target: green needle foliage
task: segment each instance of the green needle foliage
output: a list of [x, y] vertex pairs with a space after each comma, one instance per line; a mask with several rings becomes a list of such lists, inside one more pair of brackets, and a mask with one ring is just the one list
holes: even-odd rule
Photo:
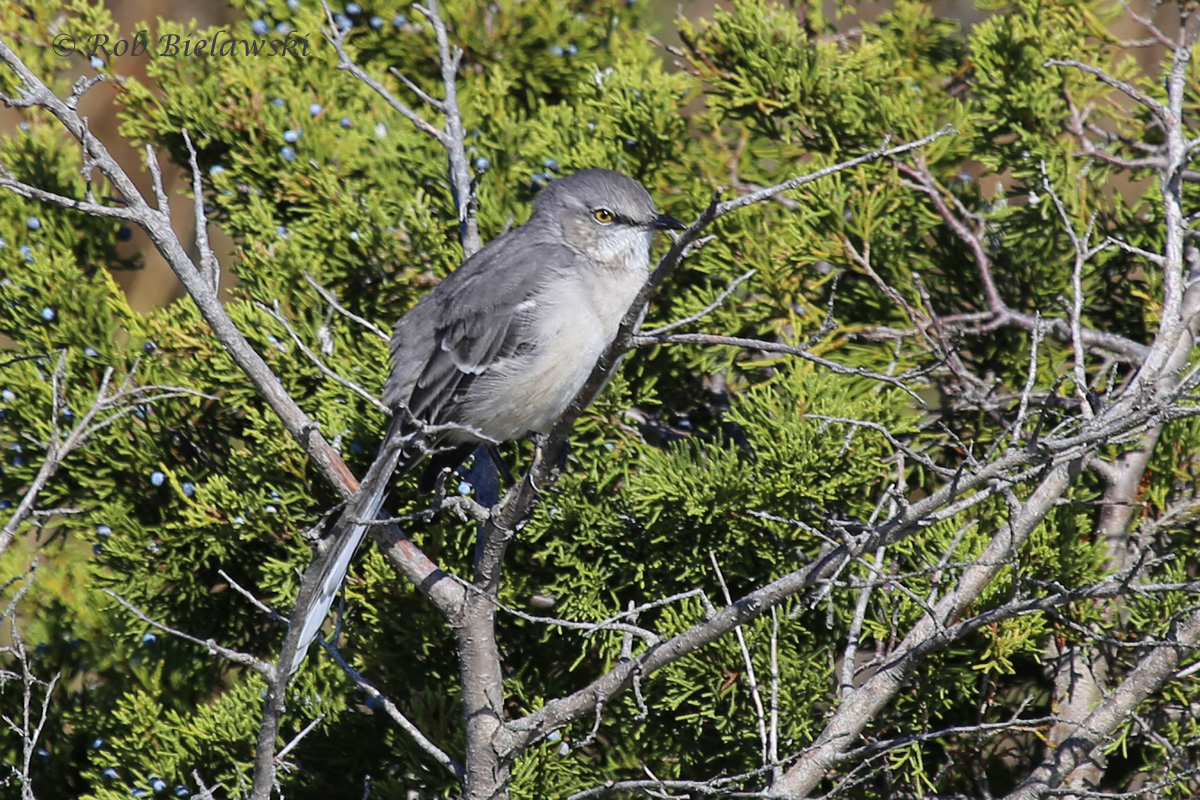
[[[10, 513], [33, 482], [52, 442], [83, 418], [111, 369], [113, 386], [147, 387], [67, 458], [37, 498], [37, 508], [70, 510], [27, 519], [0, 561], [6, 604], [36, 558], [37, 571], [15, 615], [34, 676], [58, 676], [29, 775], [40, 799], [183, 795], [220, 784], [217, 796], [238, 796], [249, 779], [264, 684], [255, 674], [139, 620], [110, 591], [171, 628], [267, 659], [276, 654], [283, 631], [233, 585], [286, 615], [312, 551], [303, 533], [338, 501], [188, 300], [135, 313], [113, 275], [141, 266], [125, 249], [123, 223], [0, 194], [0, 501]], [[917, 394], [755, 349], [677, 345], [640, 349], [576, 428], [568, 468], [509, 549], [501, 602], [526, 614], [597, 623], [644, 602], [697, 590], [718, 607], [821, 556], [831, 536], [885, 520], [905, 498], [885, 494], [899, 474], [912, 502], [936, 488], [938, 477], [898, 449], [897, 442], [952, 467], [1001, 440], [1029, 368], [1029, 334], [1003, 328], [951, 341], [962, 368], [995, 382], [996, 398], [963, 403], [927, 338], [878, 335], [912, 327], [904, 307], [951, 316], [987, 309], [974, 255], [894, 162], [879, 160], [723, 218], [653, 301], [646, 328], [697, 313], [746, 270], [757, 272], [722, 304], [684, 329], [795, 344], [856, 369], [893, 374], [923, 367]], [[1161, 74], [1141, 74], [1108, 33], [1111, 5], [1089, 0], [990, 1], [973, 29], [904, 0], [849, 35], [816, 4], [739, 0], [702, 21], [681, 20], [673, 56], [649, 41], [646, 8], [623, 0], [502, 0], [488, 4], [448, 2], [442, 11], [463, 57], [458, 86], [485, 241], [527, 218], [535, 191], [556, 176], [594, 165], [621, 170], [648, 185], [661, 210], [690, 221], [721, 186], [728, 197], [953, 125], [918, 155], [950, 199], [979, 217], [1003, 301], [1016, 310], [1062, 316], [1075, 251], [1042, 177], [1058, 191], [1070, 223], [1151, 251], [1162, 247], [1158, 178], [1079, 157], [1071, 113], [1088, 104], [1131, 142], [1150, 136], [1147, 119], [1090, 75], [1044, 65], [1048, 58], [1083, 60], [1161, 97]], [[231, 237], [225, 307], [289, 392], [362, 475], [387, 422], [374, 405], [324, 374], [294, 338], [345, 379], [377, 394], [387, 373], [387, 343], [325, 302], [314, 283], [384, 330], [463, 258], [444, 150], [344, 71], [319, 32], [325, 13], [314, 3], [238, 0], [225, 36], [247, 42], [294, 33], [306, 39], [306, 55], [185, 57], [160, 53], [164, 35], [197, 42], [217, 32], [185, 21], [148, 20], [148, 53], [99, 63], [125, 139], [185, 172], [171, 203], [191, 207], [185, 128], [195, 143], [210, 222]], [[558, 798], [615, 779], [708, 779], [762, 768], [759, 711], [777, 680], [778, 752], [783, 759], [811, 744], [838, 700], [847, 632], [857, 627], [866, 657], [889, 650], [1005, 523], [1010, 508], [996, 498], [938, 522], [845, 570], [833, 588], [796, 598], [742, 631], [668, 666], [605, 705], [599, 724], [583, 719], [533, 747], [516, 763], [513, 798]], [[1047, 646], [1091, 646], [1090, 630], [1126, 643], [1159, 636], [1195, 596], [1181, 592], [1127, 597], [1119, 610], [1080, 602], [1062, 618], [1037, 613], [1009, 618], [931, 653], [862, 742], [1053, 712], [1056, 702]], [[286, 797], [361, 796], [368, 775], [372, 798], [453, 797], [457, 783], [316, 649], [291, 685], [283, 742], [319, 720], [289, 755], [279, 777]], [[441, 749], [461, 760], [463, 731], [454, 638], [435, 609], [372, 548], [363, 548], [346, 585], [341, 652]], [[844, 790], [853, 797], [1005, 793], [1042, 755], [1039, 731], [949, 735], [890, 750]], [[509, 715], [515, 718], [576, 690], [630, 654], [623, 631], [581, 632], [499, 613]], [[968, 613], [1004, 605], [1033, 585], [1085, 586], [1114, 570], [1095, 531], [1099, 482], [1085, 473]], [[410, 3], [378, 0], [349, 15], [351, 56], [435, 126], [443, 122], [388, 70], [441, 97], [434, 32]], [[1162, 796], [1191, 796], [1172, 776], [1199, 756], [1194, 715], [1167, 713], [1200, 702], [1195, 682], [1175, 685], [1141, 712], [1162, 722], [1151, 737], [1131, 723], [1114, 740], [1106, 787], [1125, 791], [1136, 772], [1169, 782]], [[1109, 247], [1083, 267], [1083, 325], [1146, 342], [1157, 331], [1161, 275], [1128, 250]], [[131, 38], [102, 5], [39, 0], [0, 8], [0, 37], [64, 97], [74, 68], [45, 46], [59, 33]], [[84, 181], [79, 147], [45, 114], [0, 139], [0, 162], [20, 180], [69, 197], [113, 197], [113, 187]], [[1133, 522], [1158, 515], [1195, 485], [1200, 423], [1168, 424], [1144, 478]], [[474, 529], [445, 512], [409, 533], [447, 571], [470, 573]], [[1046, 339], [1034, 379], [1052, 416], [1074, 395], [1070, 344]], [[695, 594], [642, 612], [635, 622], [665, 638], [705, 618], [706, 602]], [[1200, 542], [1186, 525], [1151, 578], [1162, 583], [1194, 579]], [[1, 785], [16, 792], [24, 742], [7, 726], [0, 737]], [[430, 502], [407, 480], [392, 495], [395, 514], [425, 509]], [[20, 680], [3, 684], [0, 711], [16, 720], [23, 704]], [[856, 608], [862, 583], [886, 575], [863, 610]], [[528, 463], [528, 445], [504, 449], [516, 470]], [[16, 79], [4, 70], [0, 90], [13, 95]], [[1012, 486], [1024, 497], [1036, 475]]]

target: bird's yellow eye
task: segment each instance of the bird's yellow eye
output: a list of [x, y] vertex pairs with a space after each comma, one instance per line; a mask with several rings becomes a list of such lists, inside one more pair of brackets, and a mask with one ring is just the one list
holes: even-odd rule
[[593, 216], [595, 220], [603, 224], [609, 224], [614, 220], [614, 216], [612, 212], [605, 208], [599, 208], [593, 211]]

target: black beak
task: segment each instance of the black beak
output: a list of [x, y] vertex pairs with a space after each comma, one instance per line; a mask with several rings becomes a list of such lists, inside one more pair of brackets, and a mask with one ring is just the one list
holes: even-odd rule
[[657, 214], [650, 222], [650, 228], [657, 230], [674, 230], [678, 231], [685, 230], [687, 226], [675, 218], [665, 214]]

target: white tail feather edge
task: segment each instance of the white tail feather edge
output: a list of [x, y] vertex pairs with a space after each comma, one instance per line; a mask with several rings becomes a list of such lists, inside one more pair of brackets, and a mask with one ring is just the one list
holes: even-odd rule
[[305, 574], [304, 581], [308, 582], [314, 569], [320, 571], [320, 585], [312, 595], [301, 618], [297, 619], [293, 613], [292, 625], [300, 624], [300, 632], [288, 673], [293, 674], [304, 661], [309, 645], [313, 642], [325, 619], [348, 571], [349, 566], [369, 526], [355, 520], [376, 519], [386, 500], [388, 487], [394, 473], [402, 468], [400, 464], [405, 448], [416, 436], [415, 432], [394, 436], [394, 429], [390, 429], [379, 454], [361, 483], [358, 491], [339, 517], [333, 534], [334, 540], [329, 549], [315, 560]]

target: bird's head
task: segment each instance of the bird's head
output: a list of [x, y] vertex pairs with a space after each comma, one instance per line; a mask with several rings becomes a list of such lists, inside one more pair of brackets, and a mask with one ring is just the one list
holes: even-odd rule
[[684, 224], [668, 215], [658, 213], [649, 192], [634, 179], [615, 171], [604, 169], [587, 169], [551, 182], [534, 199], [534, 220], [560, 226], [564, 241], [595, 262], [615, 268], [637, 267], [644, 270], [648, 264], [650, 242], [656, 230], [684, 230]]

